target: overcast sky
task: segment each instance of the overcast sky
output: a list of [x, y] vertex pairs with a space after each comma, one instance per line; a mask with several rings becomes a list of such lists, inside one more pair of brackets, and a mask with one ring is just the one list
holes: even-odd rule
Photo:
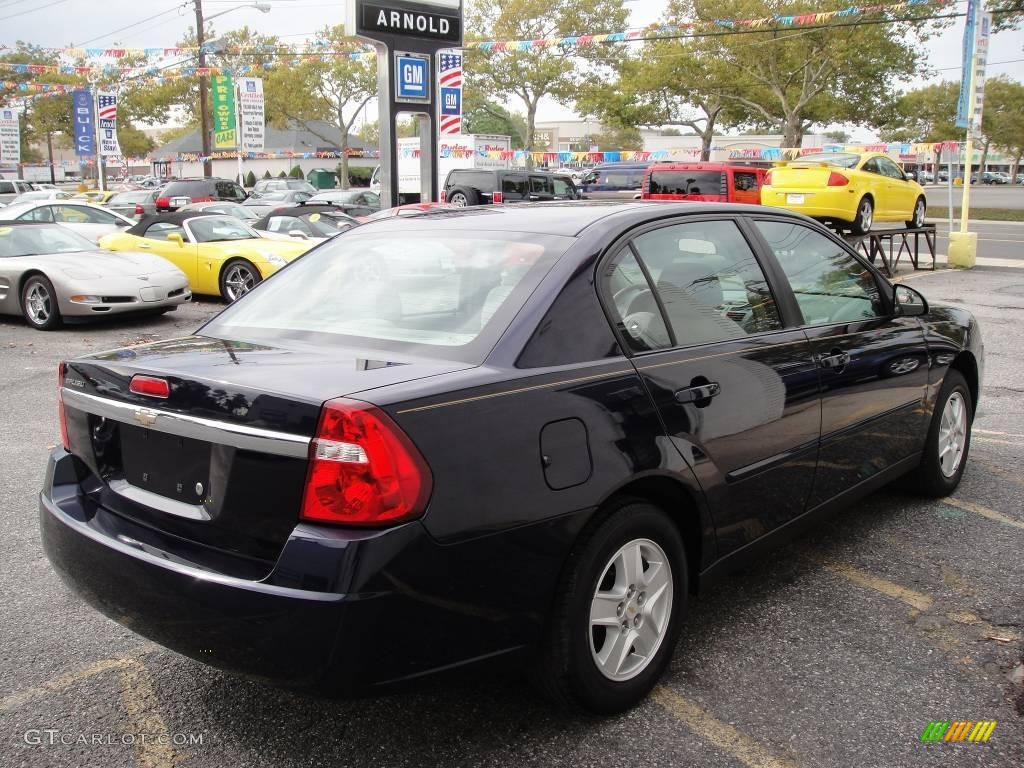
[[[49, 46], [109, 47], [117, 44], [128, 47], [170, 47], [195, 22], [191, 2], [176, 4], [173, 0], [102, 0], [0, 0], [0, 44], [11, 45], [18, 40]], [[259, 0], [271, 4], [272, 10], [265, 14], [252, 7], [251, 0], [203, 0], [207, 19], [225, 10], [231, 14], [212, 22], [219, 33], [244, 25], [263, 33], [276, 34], [291, 42], [300, 42], [324, 26], [343, 23], [344, 0]], [[935, 71], [915, 84], [944, 79], [959, 79], [963, 19], [957, 19], [953, 27], [927, 45], [930, 65]], [[1005, 74], [1024, 82], [1024, 32], [1003, 32], [992, 39], [989, 57], [989, 76]], [[636, 0], [627, 4], [632, 11], [631, 26], [642, 26], [657, 20], [666, 6], [666, 0]], [[550, 120], [574, 116], [571, 111], [552, 102], [541, 105], [538, 120]], [[961, 0], [953, 6], [962, 13], [966, 6], [965, 0]]]

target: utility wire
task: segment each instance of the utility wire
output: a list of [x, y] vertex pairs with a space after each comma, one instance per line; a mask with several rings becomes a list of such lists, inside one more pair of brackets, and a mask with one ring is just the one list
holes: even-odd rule
[[19, 12], [8, 16], [0, 17], [0, 21], [6, 20], [38, 11], [66, 2], [68, 0], [54, 0], [56, 1], [47, 4]]
[[71, 47], [83, 47], [88, 44], [104, 38], [112, 36], [120, 32], [145, 23], [159, 17], [173, 12], [185, 7], [188, 3], [182, 3], [166, 10], [125, 26], [106, 33], [102, 34]]

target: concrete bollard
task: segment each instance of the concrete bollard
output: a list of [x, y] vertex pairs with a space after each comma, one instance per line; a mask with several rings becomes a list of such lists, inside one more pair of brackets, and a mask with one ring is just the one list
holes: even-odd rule
[[976, 264], [978, 235], [974, 232], [950, 232], [949, 237], [948, 262], [950, 267], [961, 268], [973, 268]]

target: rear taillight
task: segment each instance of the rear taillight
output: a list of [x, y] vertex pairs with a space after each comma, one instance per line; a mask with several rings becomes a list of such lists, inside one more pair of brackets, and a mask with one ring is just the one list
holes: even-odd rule
[[159, 208], [170, 208], [170, 197], [160, 197], [156, 199], [156, 206]]
[[160, 378], [143, 375], [136, 375], [132, 377], [129, 386], [129, 391], [133, 393], [148, 396], [164, 399], [168, 398], [170, 393], [169, 384], [167, 380]]
[[494, 191], [492, 197], [492, 203], [499, 204], [503, 203], [503, 193], [499, 191]]
[[444, 190], [441, 190], [439, 194], [439, 202], [445, 202], [446, 200], [446, 194]]
[[145, 214], [145, 208], [140, 204], [135, 204], [134, 215], [140, 216]]
[[412, 442], [383, 411], [367, 403], [337, 398], [325, 403], [321, 412], [317, 434], [310, 446], [310, 463], [300, 517], [305, 520], [364, 526], [397, 523], [423, 515], [433, 485], [430, 470]]
[[70, 451], [70, 445], [68, 433], [66, 413], [62, 397], [62, 393], [64, 382], [66, 363], [60, 362], [58, 370], [58, 388], [57, 399], [61, 440], [61, 444], [65, 451]]
[[832, 171], [828, 179], [827, 186], [847, 186], [850, 180], [845, 176], [837, 172]]

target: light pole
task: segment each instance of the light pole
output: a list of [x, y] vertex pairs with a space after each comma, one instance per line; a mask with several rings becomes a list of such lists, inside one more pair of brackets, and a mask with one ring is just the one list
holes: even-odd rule
[[[202, 153], [203, 176], [207, 178], [212, 176], [210, 132], [210, 118], [208, 102], [208, 76], [200, 73], [199, 80], [199, 89]], [[242, 8], [253, 8], [265, 14], [271, 10], [270, 4], [266, 2], [256, 2], [231, 8], [204, 19], [202, 7], [202, 0], [194, 0], [196, 23], [197, 44], [199, 49], [198, 60], [199, 69], [205, 68], [206, 64], [204, 28], [205, 22]]]

